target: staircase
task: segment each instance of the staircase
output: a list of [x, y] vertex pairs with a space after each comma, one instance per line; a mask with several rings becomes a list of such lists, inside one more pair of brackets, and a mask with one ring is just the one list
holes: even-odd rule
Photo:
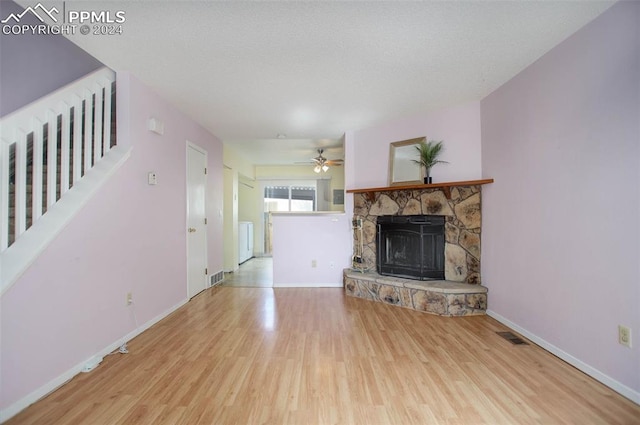
[[98, 187], [129, 155], [116, 145], [116, 92], [115, 73], [107, 68], [103, 68], [1, 119], [0, 125], [0, 288], [3, 293], [76, 213]]
[[[67, 191], [73, 187], [73, 161], [74, 139], [73, 135], [74, 123], [74, 111], [70, 110], [69, 127], [71, 132], [69, 136], [68, 152], [63, 157], [62, 147], [63, 115], [59, 113], [55, 120], [54, 142], [57, 154], [53, 159], [48, 156], [49, 144], [48, 123], [43, 126], [42, 158], [34, 158], [34, 132], [27, 135], [27, 161], [25, 193], [26, 197], [25, 212], [25, 231], [29, 229], [33, 223], [33, 218], [41, 216], [47, 212], [48, 206], [60, 200], [61, 194]], [[9, 149], [8, 236], [7, 248], [16, 241], [16, 187], [15, 182], [16, 160], [16, 144], [12, 143]], [[109, 141], [103, 136], [100, 148], [100, 158], [108, 151], [116, 145], [116, 117], [115, 113], [116, 105], [116, 85], [114, 81], [103, 90], [103, 95], [111, 98], [105, 103], [110, 103], [109, 123], [105, 121], [108, 117], [103, 115], [103, 123], [110, 126]], [[40, 169], [42, 182], [41, 189], [34, 194], [34, 162], [42, 162]], [[94, 117], [96, 113], [95, 97], [90, 103], [91, 111], [86, 111], [86, 102], [82, 104], [80, 117], [83, 123], [87, 112]], [[50, 159], [56, 162], [53, 166], [55, 173], [52, 179], [48, 179], [49, 164]], [[39, 196], [41, 193], [41, 203], [34, 208], [33, 196]], [[84, 162], [80, 163], [80, 178], [85, 174]], [[56, 191], [49, 193], [48, 189], [50, 180]], [[80, 157], [84, 158], [84, 143], [81, 143]], [[63, 169], [68, 170], [63, 180], [62, 175]], [[95, 165], [95, 158], [92, 158], [91, 166]], [[105, 151], [104, 143], [108, 143], [108, 147]], [[47, 197], [51, 198], [49, 203]]]

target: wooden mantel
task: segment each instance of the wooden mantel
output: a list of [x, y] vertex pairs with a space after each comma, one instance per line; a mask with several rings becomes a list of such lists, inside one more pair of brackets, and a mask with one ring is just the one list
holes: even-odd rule
[[495, 179], [483, 179], [479, 180], [462, 181], [452, 182], [446, 182], [429, 184], [405, 185], [390, 186], [374, 188], [354, 189], [349, 189], [345, 191], [348, 193], [361, 193], [366, 194], [369, 199], [373, 201], [376, 192], [384, 192], [402, 190], [411, 190], [434, 189], [442, 189], [447, 199], [450, 199], [450, 191], [452, 187], [466, 186], [481, 185], [493, 183]]

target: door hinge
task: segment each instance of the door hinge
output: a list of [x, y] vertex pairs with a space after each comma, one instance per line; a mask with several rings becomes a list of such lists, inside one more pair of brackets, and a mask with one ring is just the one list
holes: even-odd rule
[[208, 224], [207, 218], [204, 218], [204, 223], [205, 225]]
[[207, 169], [205, 166], [204, 171], [205, 176], [207, 173]]
[[208, 275], [208, 268], [205, 268], [205, 275]]

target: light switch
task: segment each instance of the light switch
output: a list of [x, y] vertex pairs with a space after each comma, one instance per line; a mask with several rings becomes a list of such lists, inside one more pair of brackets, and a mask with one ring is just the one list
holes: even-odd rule
[[148, 184], [151, 185], [157, 185], [157, 176], [155, 172], [149, 172], [148, 175]]

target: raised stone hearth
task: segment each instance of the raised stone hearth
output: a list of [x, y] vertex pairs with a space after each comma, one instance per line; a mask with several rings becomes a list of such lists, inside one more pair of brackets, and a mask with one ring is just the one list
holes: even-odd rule
[[471, 284], [438, 280], [426, 281], [421, 281], [380, 275], [375, 272], [362, 272], [351, 269], [344, 269], [344, 287], [347, 295], [407, 308], [415, 310], [445, 316], [457, 316], [480, 315], [486, 314], [487, 302], [487, 288], [477, 284]]

